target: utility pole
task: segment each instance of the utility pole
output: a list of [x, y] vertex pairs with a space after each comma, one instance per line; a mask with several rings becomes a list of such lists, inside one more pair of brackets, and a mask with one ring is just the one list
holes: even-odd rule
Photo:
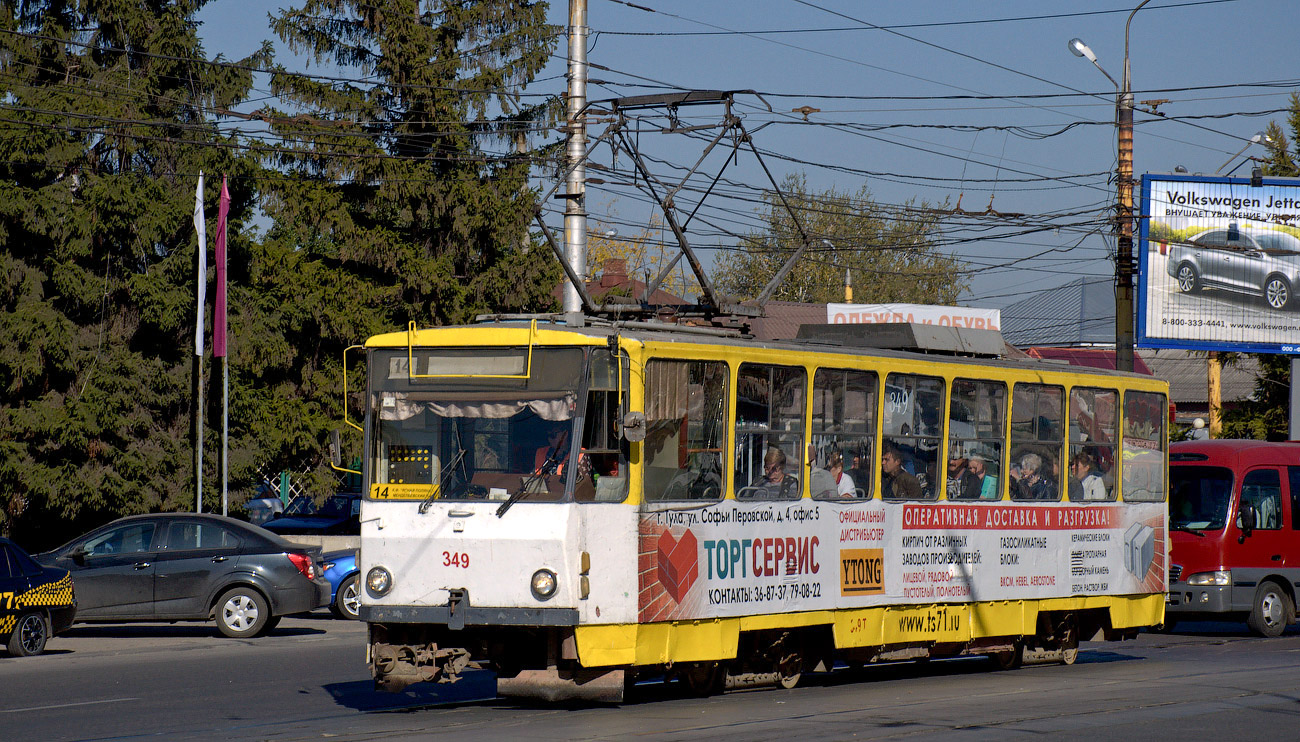
[[1118, 207], [1116, 217], [1118, 221], [1116, 281], [1116, 369], [1123, 371], [1134, 371], [1133, 290], [1133, 107], [1128, 50], [1128, 30], [1126, 25], [1125, 55], [1123, 66], [1122, 89], [1117, 105], [1118, 147]]
[[1208, 434], [1210, 438], [1219, 438], [1222, 430], [1222, 412], [1221, 379], [1222, 363], [1218, 352], [1210, 352], [1207, 361], [1207, 394], [1208, 418]]
[[1116, 369], [1124, 371], [1134, 371], [1133, 240], [1133, 98], [1131, 84], [1129, 45], [1129, 31], [1133, 16], [1150, 0], [1144, 0], [1129, 14], [1125, 27], [1125, 46], [1121, 91], [1117, 102], [1118, 152], [1118, 213], [1116, 311]]
[[1116, 369], [1131, 372], [1134, 368], [1134, 314], [1132, 297], [1134, 268], [1133, 257], [1133, 108], [1129, 54], [1129, 29], [1134, 15], [1151, 0], [1144, 0], [1129, 14], [1125, 27], [1125, 51], [1123, 63], [1122, 84], [1115, 81], [1098, 62], [1096, 55], [1078, 38], [1071, 39], [1068, 46], [1073, 54], [1087, 59], [1116, 86], [1116, 118], [1118, 159], [1117, 178], [1117, 199], [1115, 219], [1116, 247], [1115, 325], [1116, 347]]
[[[586, 281], [587, 267], [587, 230], [585, 204], [585, 162], [587, 142], [585, 120], [586, 92], [588, 73], [586, 57], [587, 19], [587, 0], [569, 0], [568, 55], [568, 89], [566, 113], [568, 174], [564, 228], [565, 256], [580, 280]], [[566, 282], [564, 287], [562, 307], [567, 324], [579, 324], [582, 304], [578, 287]]]

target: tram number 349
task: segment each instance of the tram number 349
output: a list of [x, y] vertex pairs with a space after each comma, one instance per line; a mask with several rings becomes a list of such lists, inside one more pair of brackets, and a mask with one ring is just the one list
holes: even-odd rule
[[441, 553], [443, 558], [442, 565], [446, 567], [451, 567], [468, 568], [470, 563], [469, 553], [445, 551]]

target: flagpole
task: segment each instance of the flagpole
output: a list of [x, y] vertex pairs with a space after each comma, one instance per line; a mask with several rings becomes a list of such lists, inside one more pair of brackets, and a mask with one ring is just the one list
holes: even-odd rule
[[222, 472], [222, 516], [228, 515], [228, 446], [229, 424], [228, 412], [229, 394], [229, 379], [228, 370], [229, 362], [227, 357], [223, 357], [222, 361], [223, 375], [223, 387], [222, 454], [221, 468]]
[[196, 277], [196, 307], [195, 358], [196, 400], [195, 426], [196, 430], [195, 441], [196, 445], [195, 454], [196, 513], [202, 513], [203, 465], [203, 441], [204, 435], [203, 406], [203, 362], [204, 310], [206, 302], [206, 232], [203, 206], [204, 176], [201, 170], [198, 179], [194, 212], [194, 223], [198, 239], [198, 255]]
[[228, 453], [229, 419], [228, 411], [229, 397], [229, 358], [227, 352], [227, 303], [226, 286], [228, 214], [230, 197], [227, 186], [227, 177], [223, 176], [219, 202], [218, 227], [216, 241], [216, 270], [217, 280], [214, 310], [213, 342], [214, 358], [220, 358], [222, 370], [222, 440], [220, 466], [222, 515], [228, 515]]

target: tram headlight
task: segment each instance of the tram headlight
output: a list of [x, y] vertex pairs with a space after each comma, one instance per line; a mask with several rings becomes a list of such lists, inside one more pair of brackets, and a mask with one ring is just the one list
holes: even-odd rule
[[552, 597], [555, 593], [557, 589], [558, 583], [556, 574], [550, 570], [544, 568], [536, 571], [532, 576], [530, 583], [532, 593], [536, 599], [544, 601]]
[[388, 593], [392, 587], [392, 577], [390, 572], [385, 568], [381, 566], [377, 566], [372, 568], [367, 572], [366, 581], [366, 585], [369, 592], [374, 596], [379, 597]]
[[1191, 575], [1187, 578], [1187, 584], [1192, 585], [1202, 586], [1207, 585], [1225, 586], [1231, 584], [1230, 571], [1224, 570], [1210, 572], [1204, 572]]

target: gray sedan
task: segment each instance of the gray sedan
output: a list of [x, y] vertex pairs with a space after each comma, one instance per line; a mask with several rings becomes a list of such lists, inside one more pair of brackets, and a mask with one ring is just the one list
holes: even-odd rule
[[1187, 243], [1170, 243], [1166, 272], [1175, 278], [1180, 292], [1189, 293], [1205, 288], [1214, 288], [1260, 296], [1274, 309], [1285, 309], [1293, 302], [1295, 286], [1300, 285], [1300, 239], [1281, 231], [1239, 229], [1235, 223], [1225, 227], [1210, 229], [1195, 235]]
[[238, 638], [262, 635], [276, 626], [283, 615], [309, 611], [329, 603], [330, 585], [323, 575], [320, 548], [295, 545], [260, 527], [222, 516], [193, 514], [158, 514], [124, 517], [50, 552], [34, 556], [41, 564], [70, 570], [76, 586], [78, 622], [215, 620], [223, 635]]

